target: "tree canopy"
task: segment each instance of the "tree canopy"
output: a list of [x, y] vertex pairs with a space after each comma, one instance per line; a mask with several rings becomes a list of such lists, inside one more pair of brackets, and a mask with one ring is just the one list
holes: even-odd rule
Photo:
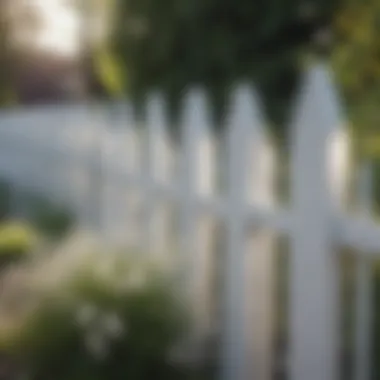
[[115, 54], [122, 69], [125, 89], [137, 97], [141, 96], [151, 89], [158, 88], [164, 91], [175, 106], [189, 87], [198, 83], [207, 88], [217, 109], [221, 109], [228, 89], [233, 81], [244, 80], [253, 81], [262, 93], [269, 114], [278, 126], [286, 119], [290, 100], [297, 83], [300, 71], [300, 57], [303, 53], [315, 50], [318, 40], [323, 33], [329, 33], [329, 44], [326, 55], [331, 61], [343, 93], [350, 106], [352, 120], [368, 125], [375, 123], [373, 110], [368, 112], [369, 103], [374, 109], [380, 86], [380, 55], [379, 51], [380, 37], [380, 2], [375, 0], [162, 0], [118, 0], [114, 18], [110, 50]]
[[[139, 99], [150, 90], [158, 88], [166, 93], [174, 108], [189, 87], [200, 84], [208, 90], [217, 111], [222, 109], [231, 84], [241, 80], [254, 82], [262, 94], [267, 111], [277, 128], [286, 121], [290, 100], [298, 82], [301, 60], [305, 53], [316, 50], [321, 34], [329, 33], [329, 45], [325, 52], [331, 61], [357, 131], [373, 131], [379, 123], [377, 104], [380, 94], [380, 2], [376, 0], [131, 0], [87, 0], [79, 1], [67, 0], [69, 4], [78, 8], [90, 23], [83, 23], [84, 59], [90, 90], [96, 96], [114, 95], [125, 91]], [[0, 12], [0, 77], [2, 93], [12, 89], [9, 72], [12, 68], [12, 56], [9, 49], [10, 35], [23, 23], [6, 18], [4, 12]], [[19, 1], [0, 0], [0, 6], [23, 3]], [[96, 33], [91, 27], [91, 21], [101, 26]], [[30, 13], [26, 12], [26, 19], [33, 20]], [[98, 85], [99, 78], [103, 86]]]
[[117, 9], [113, 39], [113, 47], [126, 69], [127, 88], [134, 94], [143, 93], [149, 89], [157, 87], [162, 89], [175, 100], [192, 84], [201, 84], [206, 86], [218, 106], [223, 100], [223, 95], [233, 81], [242, 79], [254, 80], [264, 94], [273, 116], [282, 116], [284, 108], [284, 100], [288, 99], [295, 85], [299, 70], [298, 53], [309, 45], [319, 30], [332, 23], [340, 2], [336, 0], [314, 0], [305, 5], [305, 1], [295, 0], [232, 0], [121, 0]]
[[378, 106], [380, 101], [380, 2], [376, 0], [348, 0], [346, 5], [336, 17], [334, 25], [337, 40], [332, 53], [332, 63], [339, 83], [348, 105], [350, 119], [354, 126], [358, 137], [379, 132], [380, 120], [380, 114]]

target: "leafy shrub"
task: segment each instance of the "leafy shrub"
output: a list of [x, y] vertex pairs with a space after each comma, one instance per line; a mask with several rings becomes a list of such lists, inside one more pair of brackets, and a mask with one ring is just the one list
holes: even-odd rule
[[18, 222], [6, 222], [0, 225], [0, 268], [3, 268], [8, 265], [19, 261], [26, 257], [29, 252], [34, 249], [38, 240], [37, 234], [31, 226]]
[[15, 310], [9, 306], [15, 300], [15, 294], [5, 288], [7, 294], [2, 299], [0, 318], [0, 350], [17, 358], [24, 364], [31, 379], [81, 380], [124, 379], [138, 380], [163, 379], [183, 379], [185, 375], [178, 366], [170, 361], [170, 352], [183, 334], [186, 326], [184, 314], [169, 277], [154, 263], [128, 259], [124, 255], [107, 253], [88, 253], [64, 252], [42, 259], [26, 277], [26, 284], [19, 290], [26, 295], [19, 299], [28, 299], [28, 305]]

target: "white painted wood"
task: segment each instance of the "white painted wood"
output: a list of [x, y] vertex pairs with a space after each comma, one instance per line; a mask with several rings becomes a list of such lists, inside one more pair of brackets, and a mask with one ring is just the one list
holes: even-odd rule
[[371, 263], [367, 258], [359, 257], [357, 262], [356, 285], [356, 319], [355, 342], [355, 380], [367, 380], [371, 378], [371, 360], [372, 356], [371, 347], [371, 341], [372, 333], [371, 325], [372, 321], [371, 317], [372, 313], [372, 289], [373, 291], [371, 280], [372, 278]]
[[182, 155], [181, 166], [181, 181], [180, 185], [181, 193], [180, 246], [180, 252], [183, 257], [184, 280], [185, 290], [189, 297], [194, 323], [194, 339], [202, 338], [210, 322], [210, 272], [211, 260], [210, 253], [211, 223], [202, 215], [197, 207], [197, 197], [210, 195], [213, 190], [215, 180], [214, 165], [214, 152], [209, 129], [211, 121], [207, 100], [204, 93], [200, 90], [193, 90], [188, 94], [184, 108], [182, 124], [182, 140], [181, 151]]
[[[141, 155], [139, 155], [139, 150], [141, 147], [141, 141], [139, 138], [137, 130], [137, 121], [134, 115], [132, 106], [127, 103], [123, 117], [125, 126], [125, 133], [126, 171], [130, 176], [139, 175], [141, 171]], [[126, 187], [125, 199], [126, 205], [125, 207], [126, 211], [126, 241], [128, 245], [137, 248], [141, 248], [141, 237], [141, 226], [139, 226], [139, 207], [140, 205], [139, 188], [135, 187]]]
[[102, 198], [103, 202], [101, 206], [103, 219], [103, 233], [106, 244], [112, 244], [123, 245], [123, 235], [125, 234], [122, 217], [123, 212], [124, 190], [115, 179], [112, 169], [112, 165], [115, 164], [117, 159], [122, 159], [119, 153], [120, 147], [121, 134], [117, 124], [118, 112], [117, 103], [113, 106], [109, 105], [105, 115], [105, 121], [101, 140], [103, 145], [101, 163], [103, 170], [103, 194]]
[[248, 158], [250, 146], [249, 141], [250, 130], [255, 119], [256, 115], [252, 114], [253, 100], [247, 89], [240, 89], [234, 95], [227, 131], [228, 177], [228, 211], [226, 223], [227, 231], [227, 240], [225, 262], [223, 266], [224, 272], [225, 293], [224, 297], [224, 322], [222, 330], [222, 341], [221, 376], [222, 380], [236, 379], [243, 380], [247, 379], [248, 374], [247, 370], [248, 366], [247, 360], [246, 319], [245, 305], [246, 295], [245, 256], [247, 244], [245, 226], [245, 214], [247, 187], [246, 177], [247, 169], [251, 163]]
[[367, 218], [353, 218], [343, 217], [340, 221], [338, 231], [339, 234], [338, 239], [345, 245], [360, 251], [360, 255], [364, 255], [368, 257], [380, 258], [380, 226], [373, 221]]
[[130, 111], [125, 101], [117, 101], [116, 103], [108, 105], [108, 115], [106, 133], [104, 158], [106, 162], [105, 165], [106, 171], [107, 187], [105, 211], [107, 214], [108, 239], [115, 245], [121, 247], [126, 247], [130, 233], [130, 227], [128, 224], [127, 214], [129, 210], [127, 188], [126, 183], [119, 180], [118, 173], [124, 173], [124, 176], [131, 174], [126, 170], [133, 165], [128, 166], [127, 157], [129, 139], [130, 135], [128, 133], [130, 126], [133, 122], [129, 113], [126, 118], [126, 113]]
[[105, 186], [107, 181], [105, 175], [105, 171], [106, 169], [104, 160], [106, 149], [107, 149], [105, 116], [98, 104], [94, 103], [89, 105], [88, 111], [91, 112], [91, 126], [89, 132], [89, 137], [90, 142], [89, 151], [89, 157], [90, 159], [88, 168], [87, 199], [90, 226], [105, 240], [105, 216], [104, 212], [105, 200]]
[[[337, 150], [345, 148], [345, 143], [334, 140], [341, 138], [340, 129], [342, 122], [338, 101], [332, 85], [330, 73], [323, 63], [312, 67], [307, 73], [295, 120], [293, 140], [292, 177], [293, 223], [290, 287], [290, 374], [291, 380], [338, 380], [338, 329], [337, 266], [335, 254], [334, 228], [335, 212], [340, 201], [336, 196], [342, 193], [345, 180], [337, 170], [342, 163], [343, 154]], [[338, 191], [334, 190], [338, 185]]]
[[79, 219], [79, 224], [88, 227], [90, 218], [89, 213], [89, 203], [87, 199], [88, 189], [88, 170], [89, 148], [88, 150], [89, 143], [90, 127], [89, 114], [83, 108], [79, 122], [80, 128], [76, 128], [75, 136], [77, 142], [74, 146], [71, 152], [73, 152], [78, 158], [77, 162], [72, 164], [72, 181], [70, 184], [70, 190], [73, 194], [74, 204], [78, 213]]
[[[79, 225], [83, 225], [88, 226], [89, 216], [89, 208], [87, 198], [88, 184], [88, 144], [84, 144], [88, 139], [88, 132], [89, 128], [88, 113], [85, 113], [83, 109], [71, 132], [72, 140], [76, 142], [71, 145], [70, 153], [76, 158], [71, 161], [71, 170], [69, 186], [70, 197], [75, 210], [79, 221]], [[81, 128], [77, 128], [79, 124]]]
[[[371, 373], [371, 362], [372, 354], [371, 350], [372, 322], [371, 318], [373, 312], [372, 308], [373, 294], [372, 281], [371, 260], [364, 256], [360, 256], [357, 261], [356, 284], [356, 299], [355, 338], [355, 380], [369, 380]], [[359, 180], [359, 211], [362, 215], [367, 217], [371, 214], [372, 188], [372, 168], [370, 163], [365, 163], [361, 169]]]
[[[156, 98], [151, 99], [151, 107], [149, 124], [152, 128], [151, 139], [151, 143], [154, 153], [152, 157], [154, 188], [155, 198], [162, 201], [156, 204], [155, 233], [154, 254], [161, 260], [166, 260], [168, 266], [176, 265], [173, 259], [174, 252], [173, 231], [172, 225], [173, 217], [173, 206], [172, 202], [175, 197], [172, 197], [174, 158], [174, 151], [173, 142], [170, 135], [167, 122], [166, 105], [162, 95], [156, 95]], [[164, 192], [157, 189], [165, 189]], [[162, 196], [164, 193], [168, 197]]]
[[165, 240], [169, 224], [169, 214], [158, 197], [154, 187], [156, 183], [167, 182], [169, 173], [169, 159], [170, 147], [168, 141], [168, 135], [166, 129], [167, 122], [166, 107], [163, 97], [159, 94], [152, 94], [147, 101], [147, 115], [145, 143], [144, 166], [144, 174], [143, 181], [145, 182], [144, 191], [144, 242], [145, 244], [144, 251], [151, 255], [163, 258], [165, 247], [168, 251], [168, 244], [165, 245]]
[[[246, 277], [245, 291], [246, 325], [246, 331], [245, 335], [247, 350], [246, 354], [247, 372], [246, 379], [271, 380], [273, 376], [274, 325], [275, 245], [274, 231], [254, 224], [249, 236], [248, 245], [245, 259]], [[264, 209], [274, 207], [275, 197], [275, 174], [274, 169], [275, 161], [274, 150], [264, 128], [264, 121], [260, 111], [258, 98], [256, 94], [251, 95], [247, 90], [242, 89], [240, 104], [252, 107], [250, 124], [246, 121], [251, 129], [248, 136], [248, 153], [247, 170], [244, 174], [247, 178], [247, 200], [253, 204]]]
[[[196, 329], [200, 339], [207, 337], [214, 327], [215, 317], [212, 312], [214, 301], [212, 291], [213, 283], [212, 283], [215, 267], [214, 263], [216, 258], [213, 251], [216, 225], [214, 217], [205, 209], [199, 208], [200, 211], [197, 229], [196, 246], [193, 267], [194, 304], [196, 313]], [[201, 124], [202, 119], [198, 119], [199, 125], [199, 150], [196, 163], [197, 167], [197, 184], [199, 196], [212, 199], [215, 193], [216, 183], [216, 161], [215, 143], [210, 131], [210, 116], [204, 111], [202, 115], [204, 124]], [[198, 120], [193, 120], [194, 124]], [[207, 120], [209, 124], [206, 124]]]
[[141, 148], [141, 140], [140, 142], [137, 129], [138, 125], [138, 122], [134, 114], [133, 108], [130, 103], [126, 103], [125, 108], [123, 115], [124, 124], [126, 141], [125, 148], [126, 156], [127, 172], [131, 174], [138, 173], [141, 169], [141, 156], [139, 152]]

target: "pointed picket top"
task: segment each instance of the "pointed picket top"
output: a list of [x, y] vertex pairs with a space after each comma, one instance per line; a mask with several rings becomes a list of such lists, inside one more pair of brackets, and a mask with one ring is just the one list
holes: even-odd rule
[[108, 143], [106, 148], [107, 150], [106, 154], [110, 157], [110, 163], [119, 165], [124, 164], [125, 156], [125, 126], [125, 122], [124, 115], [126, 111], [126, 106], [125, 99], [117, 99], [105, 105], [105, 113], [106, 111], [105, 120], [106, 124], [105, 135], [104, 137]]
[[[215, 156], [213, 140], [211, 134], [211, 130], [212, 120], [210, 110], [210, 105], [204, 90], [199, 87], [190, 91], [185, 98], [184, 106], [182, 130], [184, 153], [186, 157], [185, 162], [185, 171], [189, 170], [183, 174], [190, 180], [189, 185], [195, 185], [197, 191], [206, 194], [211, 192], [215, 182], [214, 160]], [[192, 182], [191, 178], [195, 179]]]
[[205, 91], [201, 88], [192, 89], [186, 96], [183, 107], [183, 123], [186, 129], [186, 132], [192, 135], [198, 134], [203, 132], [208, 129], [211, 123], [210, 111], [209, 104]]
[[127, 102], [126, 102], [123, 114], [124, 123], [125, 127], [128, 131], [132, 131], [136, 130], [136, 121], [137, 123], [134, 107], [129, 101]]
[[342, 114], [341, 105], [336, 89], [333, 78], [333, 74], [327, 65], [322, 63], [317, 63], [307, 70], [305, 77], [299, 96], [295, 111], [295, 118], [294, 122], [296, 127], [304, 128], [308, 125], [312, 126], [319, 125], [319, 130], [323, 133], [329, 132], [342, 122], [343, 118]]
[[[322, 176], [322, 171], [328, 168], [328, 177], [330, 193], [334, 197], [335, 207], [343, 201], [343, 195], [346, 189], [349, 166], [349, 139], [347, 131], [344, 128], [346, 122], [343, 116], [342, 107], [334, 82], [332, 73], [328, 66], [322, 63], [318, 63], [311, 67], [306, 73], [304, 81], [295, 110], [293, 142], [296, 142], [295, 155], [300, 155], [315, 160], [323, 154], [321, 148], [328, 155], [323, 158], [326, 162], [320, 168]], [[298, 161], [302, 165], [303, 159]]]
[[[292, 162], [293, 234], [293, 247], [291, 267], [292, 275], [290, 286], [290, 379], [302, 380], [306, 377], [311, 380], [333, 380], [337, 378], [339, 361], [337, 356], [339, 341], [337, 324], [339, 315], [337, 297], [338, 292], [336, 279], [338, 271], [331, 231], [334, 227], [333, 222], [340, 208], [342, 197], [346, 191], [348, 140], [343, 128], [344, 122], [341, 111], [341, 107], [329, 68], [322, 63], [318, 63], [310, 68], [306, 76], [295, 112], [294, 129], [291, 142], [293, 155]], [[310, 310], [317, 311], [310, 314]]]
[[257, 137], [263, 137], [265, 134], [265, 130], [263, 129], [264, 123], [263, 113], [262, 112], [258, 94], [252, 87], [246, 84], [239, 84], [233, 92], [232, 100], [230, 110], [229, 124], [230, 128], [229, 132], [233, 135], [239, 132], [245, 131], [252, 134], [253, 133], [257, 134]]
[[172, 151], [169, 140], [169, 134], [167, 128], [167, 123], [168, 119], [166, 110], [167, 110], [165, 99], [161, 93], [152, 93], [147, 99], [147, 126], [148, 130], [147, 143], [148, 155], [151, 161], [150, 163], [153, 177], [165, 181], [169, 180]]
[[[267, 378], [270, 371], [269, 348], [272, 341], [272, 336], [267, 326], [271, 324], [271, 315], [270, 306], [271, 298], [269, 285], [271, 268], [270, 260], [271, 256], [271, 248], [260, 239], [259, 246], [247, 245], [247, 232], [244, 217], [247, 207], [247, 200], [255, 201], [261, 206], [271, 203], [273, 195], [272, 176], [272, 162], [268, 160], [270, 148], [258, 95], [249, 85], [241, 84], [233, 92], [226, 133], [228, 156], [228, 205], [229, 209], [226, 262], [226, 292], [222, 362], [222, 379], [230, 379]], [[251, 262], [256, 269], [253, 273]], [[249, 287], [254, 283], [255, 287]], [[267, 237], [262, 235], [267, 241]]]
[[258, 95], [249, 85], [241, 84], [233, 91], [233, 95], [230, 110], [227, 134], [227, 145], [229, 153], [229, 183], [240, 195], [236, 195], [236, 199], [243, 197], [252, 199], [256, 197], [258, 189], [262, 194], [258, 187], [261, 181], [259, 177], [263, 171], [262, 162], [269, 143], [266, 133], [264, 119], [262, 113]]
[[163, 125], [166, 119], [166, 113], [165, 111], [166, 107], [166, 103], [162, 94], [158, 92], [156, 92], [149, 95], [147, 99], [147, 119], [150, 127], [156, 129], [162, 129]]
[[242, 148], [247, 149], [246, 143], [254, 141], [255, 143], [254, 147], [251, 145], [249, 149], [254, 149], [266, 140], [266, 132], [264, 128], [264, 120], [258, 95], [248, 84], [240, 84], [233, 92], [227, 127], [228, 127], [227, 131], [228, 145], [231, 152], [235, 152], [240, 158], [240, 168], [245, 167], [245, 162], [247, 158], [240, 152]]
[[136, 120], [133, 107], [129, 102], [127, 102], [124, 109], [123, 118], [125, 127], [126, 159], [126, 163], [128, 168], [130, 172], [134, 172], [138, 170], [139, 164], [139, 140], [137, 131]]

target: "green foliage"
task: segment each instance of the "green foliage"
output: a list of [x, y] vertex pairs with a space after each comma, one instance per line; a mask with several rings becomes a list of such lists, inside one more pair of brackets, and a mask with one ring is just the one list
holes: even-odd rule
[[6, 222], [0, 225], [0, 268], [3, 269], [10, 264], [23, 260], [35, 247], [38, 241], [37, 234], [31, 226], [18, 222]]
[[123, 94], [123, 83], [124, 81], [120, 63], [115, 56], [105, 49], [102, 49], [97, 52], [94, 60], [95, 62], [95, 74], [106, 89], [108, 94], [112, 96], [119, 96]]
[[30, 217], [31, 223], [47, 237], [58, 238], [64, 237], [73, 225], [74, 223], [74, 218], [70, 211], [64, 206], [55, 204], [41, 197], [31, 200], [30, 211]]
[[243, 79], [254, 80], [263, 93], [269, 113], [276, 119], [281, 119], [286, 113], [289, 96], [293, 91], [299, 72], [298, 53], [309, 44], [315, 31], [322, 25], [331, 23], [340, 1], [310, 1], [308, 5], [310, 10], [304, 8], [304, 2], [297, 0], [280, 1], [274, 0], [239, 0], [233, 2], [229, 0], [167, 0], [163, 1], [149, 0], [122, 0], [117, 8], [113, 38], [113, 50], [119, 55], [129, 81], [125, 85], [137, 98], [150, 89], [158, 87], [165, 91], [174, 105], [190, 85], [202, 84], [207, 88], [216, 108], [223, 108], [229, 88], [234, 81]]
[[380, 3], [376, 0], [336, 0], [312, 1], [290, 0], [283, 1], [271, 0], [250, 1], [210, 0], [123, 0], [118, 3], [112, 23], [113, 35], [109, 42], [109, 51], [118, 57], [124, 74], [117, 76], [124, 86], [139, 102], [149, 90], [159, 88], [165, 92], [169, 99], [172, 111], [178, 111], [182, 96], [190, 86], [200, 84], [208, 90], [217, 118], [223, 114], [231, 84], [237, 81], [246, 80], [254, 82], [261, 92], [267, 112], [277, 132], [282, 132], [281, 126], [288, 120], [291, 100], [299, 80], [301, 58], [306, 52], [317, 51], [316, 47], [318, 32], [327, 30], [331, 36], [327, 52], [337, 76], [338, 83], [349, 106], [349, 118], [357, 131], [375, 131], [379, 122], [377, 107], [380, 90], [380, 54], [379, 35]]
[[[349, 117], [354, 126], [358, 137], [369, 136], [378, 133], [379, 118], [378, 105], [380, 93], [380, 3], [376, 0], [346, 0], [334, 23], [334, 28], [336, 39], [332, 56], [332, 62], [336, 74], [349, 108]], [[366, 156], [370, 152], [363, 151]]]
[[[131, 379], [139, 380], [158, 379], [181, 379], [185, 377], [174, 364], [169, 361], [168, 354], [183, 333], [186, 325], [183, 311], [174, 293], [174, 289], [166, 276], [155, 266], [141, 261], [131, 261], [120, 255], [102, 252], [101, 254], [79, 255], [69, 255], [69, 259], [62, 257], [49, 257], [49, 264], [43, 263], [30, 278], [25, 287], [31, 294], [27, 297], [34, 300], [32, 307], [17, 317], [6, 318], [7, 305], [2, 304], [3, 315], [0, 314], [0, 346], [2, 350], [24, 363], [32, 379], [47, 380], [54, 378], [58, 380]], [[38, 281], [39, 275], [48, 271], [48, 275]]]

